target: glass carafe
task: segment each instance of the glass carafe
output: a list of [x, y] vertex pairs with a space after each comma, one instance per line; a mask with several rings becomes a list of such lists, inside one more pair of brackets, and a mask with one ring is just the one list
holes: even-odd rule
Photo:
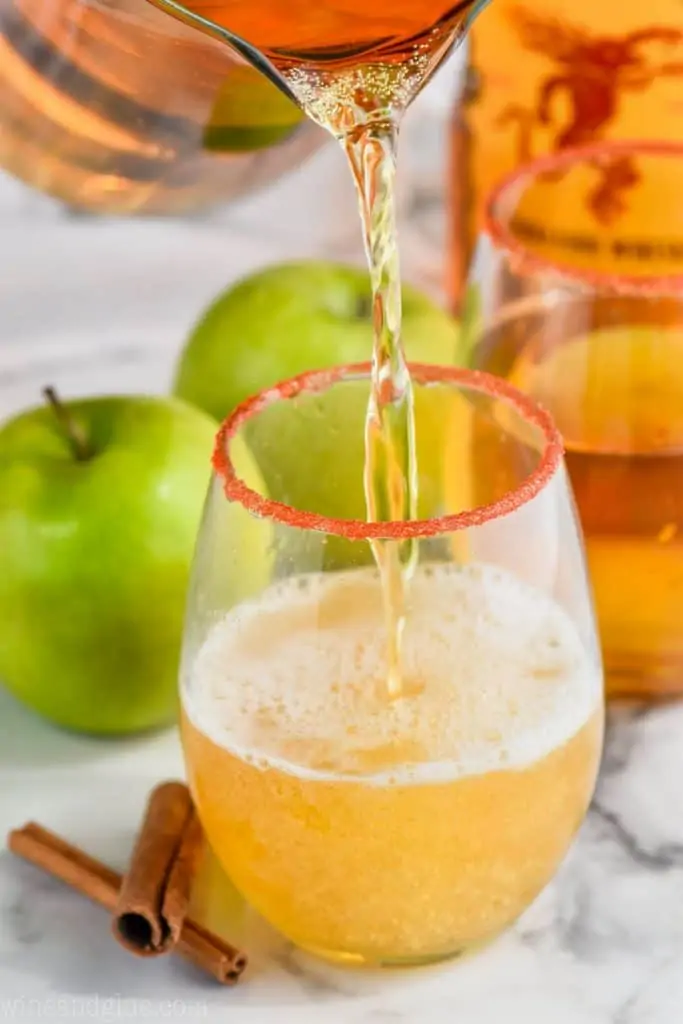
[[140, 0], [0, 0], [0, 166], [30, 185], [78, 207], [106, 213], [179, 213], [228, 199], [272, 180], [316, 149], [325, 137], [284, 94], [232, 49]]

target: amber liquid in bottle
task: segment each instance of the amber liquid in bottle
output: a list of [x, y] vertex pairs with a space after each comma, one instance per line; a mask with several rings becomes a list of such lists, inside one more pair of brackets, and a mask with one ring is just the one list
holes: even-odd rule
[[[449, 288], [454, 309], [461, 305], [468, 268], [480, 226], [486, 197], [503, 176], [529, 160], [564, 149], [609, 139], [683, 139], [680, 100], [683, 83], [683, 9], [677, 0], [652, 0], [647, 5], [631, 0], [496, 0], [473, 25], [470, 35], [470, 65], [466, 88], [455, 109], [452, 130], [450, 225], [451, 250]], [[626, 198], [636, 183], [631, 165], [627, 161], [614, 167], [605, 183], [616, 203]]]

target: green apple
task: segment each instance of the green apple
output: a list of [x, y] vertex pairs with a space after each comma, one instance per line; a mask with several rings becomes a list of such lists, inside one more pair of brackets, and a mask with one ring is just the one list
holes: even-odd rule
[[[176, 713], [177, 676], [186, 590], [197, 530], [206, 494], [216, 422], [211, 417], [177, 399], [127, 396], [86, 400], [32, 409], [0, 428], [0, 679], [19, 700], [66, 728], [98, 734], [120, 734], [155, 728], [171, 721]], [[234, 506], [235, 534], [243, 539], [245, 558], [243, 583], [247, 587], [249, 573], [259, 573], [258, 562], [248, 558], [250, 517]], [[253, 484], [260, 486], [244, 444], [233, 451], [240, 472]]]
[[[194, 329], [180, 358], [174, 392], [221, 420], [243, 399], [283, 379], [310, 369], [370, 360], [372, 343], [371, 308], [368, 272], [364, 269], [320, 261], [305, 261], [271, 266], [237, 283], [212, 304]], [[421, 292], [407, 285], [403, 285], [403, 341], [409, 361], [452, 365], [458, 362], [459, 330], [457, 322]]]
[[[175, 393], [215, 416], [222, 417], [247, 396], [302, 371], [368, 360], [373, 346], [368, 271], [336, 264], [311, 261], [273, 266], [238, 283], [213, 304], [195, 328], [182, 355], [175, 382]], [[287, 409], [272, 408], [248, 429], [247, 436], [271, 497], [320, 514], [345, 518], [365, 518], [363, 485], [363, 423], [368, 394], [367, 386], [345, 385], [320, 402], [300, 403], [296, 417]], [[458, 362], [459, 328], [456, 321], [415, 288], [403, 286], [403, 338], [409, 361], [453, 365]], [[438, 398], [417, 393], [416, 422], [420, 484], [420, 516], [433, 514], [441, 489], [439, 452], [434, 445], [435, 426], [442, 412]], [[326, 564], [333, 565], [358, 559], [345, 544], [330, 544]]]
[[235, 65], [225, 80], [215, 99], [213, 109], [203, 135], [203, 145], [206, 150], [222, 153], [251, 152], [281, 143], [291, 135], [304, 119], [304, 113], [275, 86], [257, 70], [249, 65]]

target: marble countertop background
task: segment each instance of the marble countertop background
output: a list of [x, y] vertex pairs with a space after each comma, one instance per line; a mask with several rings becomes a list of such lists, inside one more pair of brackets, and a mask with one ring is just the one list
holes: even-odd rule
[[[557, 879], [511, 932], [478, 957], [444, 967], [386, 975], [336, 971], [297, 953], [248, 914], [237, 923], [253, 960], [242, 985], [225, 992], [179, 962], [138, 963], [114, 945], [103, 912], [5, 852], [0, 853], [0, 1020], [222, 1020], [243, 1024], [433, 1024], [683, 1024], [683, 706], [622, 709], [612, 713], [601, 780], [590, 816]], [[0, 419], [37, 399], [40, 387], [51, 381], [66, 394], [166, 388], [181, 341], [204, 305], [232, 279], [266, 262], [311, 254], [361, 260], [353, 194], [340, 156], [332, 146], [277, 187], [210, 218], [180, 223], [100, 220], [68, 214], [56, 204], [0, 177]], [[0, 832], [33, 817], [115, 866], [123, 867], [148, 790], [157, 779], [182, 772], [175, 734], [111, 744], [67, 736], [28, 714], [0, 690]], [[443, 135], [418, 117], [410, 131], [401, 194], [402, 246], [406, 275], [440, 296], [443, 264]]]

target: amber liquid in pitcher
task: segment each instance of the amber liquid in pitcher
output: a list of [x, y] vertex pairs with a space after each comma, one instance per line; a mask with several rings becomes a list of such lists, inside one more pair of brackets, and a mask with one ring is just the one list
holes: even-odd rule
[[331, 69], [373, 62], [407, 63], [420, 51], [428, 56], [445, 41], [450, 41], [475, 0], [422, 0], [421, 4], [410, 0], [377, 0], [372, 5], [360, 0], [327, 0], [323, 3], [312, 3], [308, 0], [254, 0], [187, 0], [184, 7], [245, 40], [273, 62], [279, 70], [298, 69], [305, 65]]
[[225, 46], [172, 19], [141, 0], [0, 0], [0, 166], [28, 184], [79, 208], [106, 213], [174, 213], [192, 210], [238, 195], [296, 165], [320, 143], [322, 134], [273, 86]]

